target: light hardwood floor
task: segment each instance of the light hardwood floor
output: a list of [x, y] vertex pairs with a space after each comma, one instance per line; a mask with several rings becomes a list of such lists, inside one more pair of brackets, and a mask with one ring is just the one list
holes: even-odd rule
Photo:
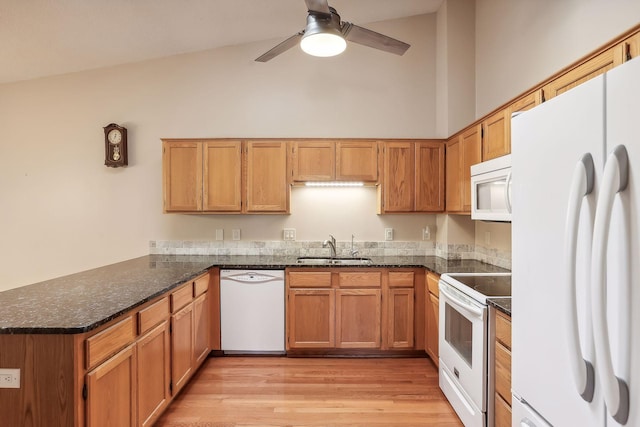
[[155, 427], [274, 426], [463, 426], [438, 387], [437, 369], [428, 358], [371, 358], [367, 359], [339, 358], [234, 357], [209, 358], [196, 375], [157, 422]]

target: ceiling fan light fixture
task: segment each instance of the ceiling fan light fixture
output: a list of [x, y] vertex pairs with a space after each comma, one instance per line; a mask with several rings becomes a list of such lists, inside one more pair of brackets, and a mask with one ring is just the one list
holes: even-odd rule
[[301, 49], [306, 53], [313, 56], [322, 57], [329, 57], [341, 54], [346, 48], [346, 42], [342, 36], [328, 32], [320, 32], [313, 34], [305, 34], [300, 43]]
[[317, 15], [310, 13], [307, 18], [307, 25], [299, 45], [305, 53], [313, 56], [324, 57], [329, 57], [338, 55], [346, 49], [346, 41], [341, 32], [340, 17], [335, 11], [335, 9], [330, 8], [332, 13], [330, 16]]

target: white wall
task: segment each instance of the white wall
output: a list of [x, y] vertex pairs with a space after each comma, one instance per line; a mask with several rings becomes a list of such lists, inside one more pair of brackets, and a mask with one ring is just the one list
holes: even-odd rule
[[640, 22], [640, 1], [634, 0], [476, 0], [476, 118], [481, 117], [572, 63], [625, 32]]
[[[244, 240], [280, 239], [283, 226], [297, 227], [299, 240], [321, 240], [329, 233], [344, 241], [354, 232], [357, 240], [383, 240], [383, 227], [394, 227], [397, 240], [421, 240], [420, 229], [436, 218], [425, 215], [401, 216], [375, 216], [375, 190], [365, 189], [351, 197], [304, 193], [305, 189], [293, 189], [291, 216], [207, 216], [162, 214], [160, 137], [336, 137], [427, 138], [435, 135], [435, 15], [425, 15], [368, 25], [372, 29], [409, 42], [412, 46], [402, 58], [353, 44], [343, 56], [327, 59], [310, 58], [295, 48], [266, 64], [252, 61], [281, 40], [238, 46], [122, 66], [0, 86], [0, 148], [0, 222], [2, 226], [0, 290], [7, 289], [147, 254], [149, 240], [178, 239], [213, 239], [215, 228], [241, 228]], [[103, 127], [114, 121], [129, 129], [129, 167], [112, 170], [104, 166]]]

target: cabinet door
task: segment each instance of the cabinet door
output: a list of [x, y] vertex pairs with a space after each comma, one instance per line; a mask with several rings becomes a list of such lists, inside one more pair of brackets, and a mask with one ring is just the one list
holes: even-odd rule
[[86, 405], [86, 427], [136, 426], [136, 347], [133, 343], [97, 367], [86, 375], [87, 394]]
[[425, 340], [426, 346], [426, 351], [436, 366], [439, 364], [438, 340], [439, 332], [439, 299], [435, 296], [427, 291], [426, 300], [426, 311], [425, 315], [426, 325], [426, 336]]
[[208, 293], [204, 293], [193, 301], [194, 322], [194, 366], [197, 367], [206, 359], [210, 351], [209, 337], [210, 339], [209, 304]]
[[482, 150], [483, 150], [482, 159], [488, 160], [508, 154], [511, 152], [510, 138], [508, 134], [509, 128], [508, 123], [510, 120], [508, 108], [495, 113], [482, 122], [483, 129]]
[[337, 289], [336, 294], [336, 348], [380, 348], [381, 344], [381, 289]]
[[413, 142], [387, 142], [384, 146], [384, 163], [383, 196], [383, 212], [410, 212], [414, 210], [414, 185], [415, 151]]
[[202, 207], [202, 150], [199, 142], [189, 141], [164, 141], [163, 146], [163, 203], [165, 212], [187, 212], [200, 211]]
[[246, 196], [247, 200], [246, 207], [246, 212], [261, 212], [284, 213], [289, 212], [289, 202], [290, 190], [287, 175], [287, 146], [285, 142], [261, 142], [253, 141], [247, 142], [246, 157], [246, 167], [247, 175]]
[[565, 92], [587, 81], [612, 69], [615, 63], [616, 51], [615, 47], [612, 47], [574, 68], [561, 75], [547, 84], [543, 87], [544, 95], [544, 99], [548, 100]]
[[470, 169], [471, 166], [482, 161], [482, 150], [481, 125], [477, 125], [465, 132], [461, 136], [462, 166], [461, 179], [460, 184], [462, 188], [462, 210], [467, 213], [470, 213], [471, 209], [471, 192]]
[[171, 316], [171, 328], [172, 332], [171, 339], [171, 352], [172, 368], [171, 372], [172, 384], [172, 394], [176, 395], [181, 388], [185, 385], [193, 370], [193, 356], [194, 352], [193, 339], [194, 326], [193, 325], [193, 304], [192, 302]]
[[357, 181], [376, 182], [378, 178], [378, 153], [377, 142], [373, 141], [357, 141], [353, 142], [336, 142], [336, 170], [335, 174], [336, 180], [343, 181]]
[[138, 396], [137, 405], [139, 426], [151, 426], [168, 404], [170, 397], [170, 344], [169, 321], [165, 320], [138, 340], [137, 345], [137, 384]]
[[241, 159], [241, 141], [210, 141], [203, 144], [204, 158], [203, 211], [214, 212], [240, 212], [242, 208], [241, 203], [242, 198], [241, 181], [242, 174]]
[[290, 289], [288, 293], [287, 310], [287, 349], [306, 348], [335, 348], [335, 289]]
[[461, 187], [462, 175], [461, 167], [462, 161], [461, 141], [458, 135], [447, 142], [446, 149], [446, 210], [449, 212], [458, 212], [462, 211], [462, 191]]
[[387, 301], [388, 307], [387, 341], [389, 348], [414, 348], [414, 288], [391, 288], [388, 292], [389, 297]]
[[442, 212], [445, 208], [445, 147], [443, 143], [439, 142], [421, 142], [415, 144], [415, 211], [422, 212]]
[[330, 181], [335, 179], [335, 144], [327, 141], [306, 141], [302, 142], [292, 142], [292, 173], [293, 181], [297, 182], [304, 181]]

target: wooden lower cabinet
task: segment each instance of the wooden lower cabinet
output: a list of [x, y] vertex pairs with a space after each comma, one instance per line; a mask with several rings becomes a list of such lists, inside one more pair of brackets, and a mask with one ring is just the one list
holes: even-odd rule
[[387, 341], [388, 348], [398, 349], [405, 348], [409, 349], [414, 347], [414, 288], [391, 288], [388, 292], [387, 306], [388, 310]]
[[304, 348], [335, 348], [335, 289], [290, 289], [288, 293], [287, 308], [287, 349]]
[[210, 329], [209, 301], [209, 297], [208, 293], [204, 293], [194, 300], [193, 305], [194, 327], [193, 343], [194, 347], [194, 365], [197, 366], [205, 360], [211, 350], [209, 329]]
[[86, 405], [86, 427], [136, 426], [136, 345], [132, 344], [119, 352], [86, 375], [87, 398]]
[[336, 294], [336, 348], [380, 348], [381, 344], [381, 289], [337, 289]]
[[185, 385], [192, 372], [194, 348], [193, 343], [194, 320], [193, 311], [193, 305], [189, 304], [171, 316], [171, 327], [172, 331], [171, 354], [172, 392], [174, 395]]
[[492, 344], [494, 355], [494, 366], [493, 368], [495, 389], [494, 400], [495, 427], [511, 426], [511, 406], [512, 402], [511, 385], [511, 318], [506, 314], [495, 309], [491, 310], [492, 321], [495, 326], [495, 338]]
[[165, 320], [138, 340], [137, 345], [137, 397], [138, 421], [137, 426], [151, 426], [167, 406], [170, 400], [170, 342], [169, 321]]
[[427, 285], [425, 291], [425, 339], [425, 348], [426, 352], [437, 367], [439, 363], [439, 342], [439, 298], [438, 287], [439, 275], [429, 272], [427, 274]]
[[[335, 352], [353, 350], [381, 352], [392, 350], [414, 350], [416, 345], [415, 334], [416, 326], [414, 277], [423, 277], [424, 272], [408, 269], [400, 271], [376, 268], [295, 268], [287, 269], [286, 283], [287, 291], [287, 319], [286, 324], [287, 350], [331, 350]], [[424, 323], [422, 310], [420, 316], [420, 334]], [[424, 345], [421, 338], [419, 345]]]

